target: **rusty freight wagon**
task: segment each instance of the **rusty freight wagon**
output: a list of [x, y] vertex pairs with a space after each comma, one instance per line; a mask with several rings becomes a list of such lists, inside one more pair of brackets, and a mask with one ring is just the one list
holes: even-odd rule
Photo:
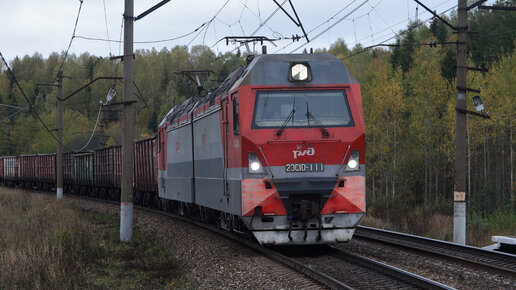
[[115, 164], [115, 162], [119, 162], [121, 156], [114, 156], [121, 153], [120, 146], [111, 146], [106, 148], [96, 149], [94, 152], [94, 178], [95, 192], [97, 196], [105, 198], [114, 199], [120, 195], [119, 184], [120, 178], [115, 178], [115, 174], [119, 172], [115, 168], [120, 164]]
[[38, 176], [38, 155], [24, 155], [19, 157], [19, 162], [20, 180], [22, 180], [20, 184], [22, 188], [33, 188], [37, 184], [39, 179]]
[[3, 179], [4, 173], [3, 158], [4, 157], [0, 157], [0, 183], [3, 182], [4, 178]]
[[63, 158], [62, 162], [63, 170], [63, 177], [64, 191], [69, 193], [73, 186], [74, 178], [73, 154], [72, 152], [65, 152], [67, 153], [63, 153]]
[[40, 154], [37, 156], [38, 168], [38, 174], [39, 178], [40, 188], [44, 190], [50, 190], [55, 188], [56, 178], [56, 154], [55, 153], [51, 154]]
[[157, 186], [157, 156], [156, 137], [152, 137], [134, 142], [134, 180], [135, 184], [134, 193], [134, 201], [136, 204], [149, 205], [153, 202], [156, 196]]
[[121, 188], [122, 168], [122, 147], [123, 146], [119, 145], [113, 147], [113, 156], [114, 168], [113, 166], [114, 174], [113, 172], [114, 184], [115, 188], [119, 189]]

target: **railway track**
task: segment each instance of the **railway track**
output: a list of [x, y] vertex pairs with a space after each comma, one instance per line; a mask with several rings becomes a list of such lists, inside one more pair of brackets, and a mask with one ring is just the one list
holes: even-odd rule
[[334, 289], [349, 289], [346, 285], [331, 277], [323, 273], [317, 271], [283, 255], [277, 252], [259, 245], [259, 244], [239, 235], [222, 230], [215, 226], [210, 225], [197, 221], [158, 210], [135, 206], [137, 209], [163, 216], [188, 223], [223, 236], [228, 239], [248, 247], [258, 252], [275, 261], [285, 265], [313, 279], [322, 285]]
[[[141, 207], [135, 207], [141, 210], [164, 216], [185, 222], [213, 232], [223, 236], [231, 240], [244, 245], [262, 254], [271, 259], [295, 270], [311, 278], [326, 287], [333, 289], [378, 288], [415, 289], [453, 289], [453, 288], [411, 273], [375, 261], [326, 246], [321, 248], [327, 248], [329, 252], [328, 256], [331, 257], [347, 268], [351, 268], [353, 271], [345, 271], [335, 275], [328, 273], [325, 268], [334, 267], [335, 263], [330, 262], [320, 269], [295, 258], [289, 257], [279, 251], [264, 247], [253, 241], [239, 235], [222, 230], [217, 227], [183, 217], [157, 210]], [[295, 250], [295, 246], [290, 248]]]
[[346, 285], [346, 289], [353, 289], [357, 288], [362, 289], [453, 289], [453, 288], [400, 269], [340, 250], [330, 246], [313, 246], [301, 248], [293, 248], [285, 250], [287, 256], [301, 263], [326, 274], [336, 280], [341, 281]]
[[359, 226], [356, 230], [354, 236], [369, 240], [412, 249], [459, 260], [466, 263], [480, 266], [492, 269], [513, 275], [516, 275], [516, 256], [509, 254], [481, 249], [476, 247], [468, 246], [427, 238], [406, 234], [367, 227]]
[[[268, 248], [237, 234], [228, 232], [215, 226], [159, 210], [136, 206], [135, 209], [181, 221], [218, 234], [228, 239], [248, 247], [272, 260], [282, 264], [318, 282], [321, 286], [331, 289], [382, 288], [431, 289], [454, 289], [445, 285], [405, 271], [327, 246], [309, 247], [312, 254], [316, 255], [317, 263], [312, 263], [316, 260], [305, 260], [301, 258], [290, 257], [278, 249], [291, 249], [296, 252], [308, 247], [286, 247]], [[100, 202], [104, 202], [118, 205], [118, 202], [107, 200], [81, 196], [70, 196], [70, 197], [87, 199]]]

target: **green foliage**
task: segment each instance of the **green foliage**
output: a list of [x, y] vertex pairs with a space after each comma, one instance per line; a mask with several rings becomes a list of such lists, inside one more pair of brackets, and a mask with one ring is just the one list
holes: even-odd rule
[[399, 67], [401, 67], [402, 71], [406, 72], [410, 69], [412, 62], [413, 58], [412, 54], [414, 51], [414, 47], [416, 39], [415, 38], [415, 34], [413, 29], [409, 29], [403, 33], [401, 38], [399, 37], [397, 38], [396, 43], [397, 46], [393, 48], [390, 60], [394, 71]]
[[446, 79], [450, 82], [456, 77], [456, 65], [457, 61], [456, 52], [454, 48], [448, 47], [444, 50], [444, 55], [441, 60], [440, 63], [440, 72], [442, 77]]
[[[366, 130], [366, 164], [368, 212], [373, 218], [381, 218], [394, 229], [427, 234], [434, 237], [447, 239], [451, 237], [451, 227], [441, 228], [437, 225], [450, 222], [452, 197], [454, 186], [454, 153], [456, 90], [455, 85], [456, 47], [438, 47], [418, 46], [412, 51], [407, 51], [407, 46], [402, 45], [392, 50], [389, 59], [391, 65], [387, 67], [385, 59], [378, 60], [367, 53], [362, 54], [362, 68], [345, 59], [353, 73], [359, 72], [361, 84]], [[511, 209], [510, 200], [515, 199], [516, 191], [511, 189], [510, 178], [514, 175], [510, 151], [514, 149], [514, 138], [510, 137], [515, 128], [514, 121], [510, 124], [510, 118], [516, 117], [516, 86], [516, 58], [513, 49], [511, 54], [500, 55], [499, 61], [492, 63], [487, 74], [468, 72], [468, 87], [479, 88], [487, 110], [491, 112], [491, 120], [468, 117], [470, 141], [469, 202], [468, 211], [486, 219], [500, 210], [505, 211]], [[398, 40], [398, 44], [411, 43], [406, 39], [413, 38], [418, 43], [425, 43], [435, 38], [430, 29], [420, 27], [407, 32]], [[491, 231], [485, 226], [477, 224], [470, 229], [478, 244], [486, 244], [485, 238]], [[470, 110], [474, 110], [469, 94], [467, 102]], [[454, 36], [449, 34], [447, 41], [453, 41]], [[434, 26], [434, 31], [439, 37], [439, 29]], [[474, 66], [470, 60], [467, 66]]]
[[[487, 65], [499, 59], [503, 53], [511, 53], [514, 49], [514, 33], [516, 30], [516, 13], [507, 11], [486, 10], [476, 9], [468, 14], [468, 21], [470, 30], [479, 34], [468, 34], [468, 52], [470, 53], [472, 61], [478, 66]], [[497, 0], [495, 5], [514, 6], [514, 0]]]
[[[176, 46], [169, 50], [165, 48], [160, 51], [154, 50], [137, 50], [134, 65], [135, 73], [134, 78], [136, 99], [138, 103], [136, 107], [136, 138], [142, 138], [155, 133], [159, 122], [172, 107], [197, 94], [197, 85], [187, 79], [173, 73], [185, 70], [211, 70], [215, 72], [209, 79], [202, 79], [207, 90], [213, 89], [231, 72], [240, 66], [245, 65], [245, 59], [231, 53], [226, 53], [217, 55], [206, 46], [195, 46], [190, 49], [185, 46]], [[40, 83], [48, 83], [55, 79], [58, 67], [64, 56], [53, 52], [46, 60], [37, 53], [32, 56], [14, 59], [10, 64], [20, 84], [41, 118], [54, 133], [57, 125], [56, 99], [58, 91], [53, 87], [35, 86]], [[65, 101], [63, 122], [65, 150], [73, 150], [81, 148], [91, 136], [99, 111], [99, 102], [106, 103], [106, 93], [114, 82], [99, 80]], [[0, 155], [39, 153], [50, 153], [56, 151], [56, 142], [37, 120], [32, 110], [26, 110], [7, 119], [0, 124]], [[69, 55], [63, 67], [63, 75], [71, 77], [63, 79], [63, 97], [67, 96], [90, 81], [100, 76], [121, 76], [123, 67], [120, 62], [84, 53], [78, 56]], [[108, 137], [112, 145], [121, 139], [120, 121], [121, 115], [119, 107], [104, 107], [100, 116], [97, 132], [86, 149], [94, 149], [106, 144]], [[24, 107], [27, 103], [15, 85], [11, 76], [4, 70], [0, 70], [0, 103]], [[117, 93], [113, 102], [122, 100], [123, 86], [121, 82], [115, 82]], [[15, 112], [14, 108], [0, 107], [0, 116], [5, 117]]]
[[328, 53], [332, 54], [339, 58], [345, 57], [345, 56], [349, 55], [351, 51], [348, 48], [344, 41], [344, 40], [339, 38], [336, 42], [331, 45], [329, 51], [328, 49]]
[[434, 18], [431, 23], [429, 28], [432, 33], [436, 38], [437, 42], [444, 42], [448, 38], [449, 32], [448, 27], [441, 21], [437, 18]]
[[[368, 200], [373, 212], [382, 215], [388, 213], [379, 204], [385, 201], [390, 207], [399, 202], [401, 212], [420, 207], [424, 213], [431, 212], [437, 222], [449, 212], [449, 208], [441, 205], [450, 202], [454, 188], [454, 154], [456, 90], [456, 46], [447, 45], [431, 48], [424, 44], [432, 40], [454, 42], [456, 38], [443, 23], [435, 20], [428, 27], [419, 23], [411, 23], [395, 42], [401, 45], [390, 50], [376, 48], [365, 51], [360, 43], [350, 49], [340, 38], [328, 49], [316, 49], [316, 53], [330, 52], [342, 60], [361, 85], [366, 135], [366, 168]], [[512, 13], [473, 10], [468, 23], [472, 31], [479, 31], [481, 35], [471, 35], [468, 40], [470, 56], [468, 67], [485, 62], [489, 69], [488, 73], [468, 72], [468, 87], [480, 89], [483, 101], [491, 115], [490, 121], [468, 116], [469, 156], [470, 166], [469, 177], [470, 209], [483, 217], [509, 203], [512, 197], [516, 208], [516, 185], [510, 184], [514, 159], [509, 156], [516, 143], [511, 136], [516, 126], [516, 57], [511, 33], [505, 33], [503, 29], [515, 31]], [[216, 54], [207, 47], [199, 45], [194, 47], [178, 46], [168, 49], [136, 50], [135, 81], [138, 94], [136, 110], [136, 138], [152, 135], [158, 123], [173, 106], [196, 94], [196, 85], [190, 80], [174, 73], [185, 70], [209, 69], [216, 72], [203, 82], [206, 89], [211, 90], [232, 71], [246, 62], [239, 52]], [[53, 129], [56, 125], [55, 89], [50, 90], [34, 85], [52, 80], [63, 55], [53, 53], [46, 60], [37, 54], [12, 61], [12, 66], [21, 84], [30, 96], [43, 120]], [[112, 83], [100, 81], [65, 102], [64, 132], [65, 146], [78, 149], [89, 138], [99, 107]], [[10, 118], [0, 125], [0, 155], [27, 153], [46, 153], [55, 151], [55, 142], [41, 126], [31, 111], [27, 110]], [[64, 74], [74, 78], [64, 80], [64, 95], [67, 95], [94, 77], [122, 75], [121, 63], [83, 53], [79, 56], [71, 55], [63, 66]], [[89, 149], [105, 144], [114, 145], [121, 140], [120, 112], [113, 108], [104, 108], [100, 119], [103, 126], [99, 129], [105, 137], [94, 136]], [[0, 102], [21, 106], [27, 104], [6, 72], [0, 71]], [[114, 101], [119, 101], [122, 96], [122, 85], [117, 82], [118, 93]], [[0, 107], [0, 113], [3, 117], [14, 111]], [[475, 110], [471, 103], [471, 93], [467, 101], [469, 110]], [[447, 234], [435, 230], [437, 237]], [[449, 21], [456, 24], [456, 14]]]

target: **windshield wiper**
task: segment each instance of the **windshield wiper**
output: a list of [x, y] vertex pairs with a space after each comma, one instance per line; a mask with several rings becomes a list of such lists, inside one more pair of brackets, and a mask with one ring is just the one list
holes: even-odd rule
[[294, 123], [295, 105], [295, 98], [294, 98], [292, 111], [289, 114], [279, 129], [276, 133], [276, 137], [280, 137], [288, 122], [292, 117], [292, 124]]
[[308, 105], [308, 102], [306, 102], [307, 111], [306, 115], [308, 122], [308, 126], [310, 129], [310, 120], [311, 120], [320, 128], [322, 133], [325, 137], [329, 137], [329, 132], [324, 128], [322, 123], [318, 120], [310, 113]]

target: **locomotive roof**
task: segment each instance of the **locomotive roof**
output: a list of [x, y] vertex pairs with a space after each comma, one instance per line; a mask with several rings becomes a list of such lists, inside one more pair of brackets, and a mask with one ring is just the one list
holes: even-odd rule
[[[167, 121], [172, 122], [175, 118], [189, 113], [196, 107], [202, 104], [208, 103], [213, 104], [217, 96], [225, 95], [229, 91], [239, 86], [250, 85], [307, 86], [307, 84], [313, 85], [336, 84], [358, 84], [357, 80], [353, 77], [341, 60], [330, 54], [263, 54], [255, 57], [253, 61], [246, 67], [241, 67], [229, 74], [219, 87], [206, 95], [193, 97], [186, 100], [181, 104], [175, 106], [168, 112], [166, 116], [160, 124], [162, 127]], [[290, 66], [295, 63], [305, 63], [309, 65], [312, 73], [312, 79], [308, 82], [291, 82], [288, 78]]]
[[308, 82], [300, 82], [296, 83], [289, 81], [288, 77], [290, 68], [293, 63], [306, 63], [310, 66], [312, 73], [312, 80], [307, 84], [354, 84], [359, 83], [351, 74], [345, 65], [336, 57], [330, 54], [266, 54], [257, 56], [246, 69], [244, 75], [235, 83], [233, 87], [245, 85], [287, 85], [292, 86], [294, 85], [305, 86]]

